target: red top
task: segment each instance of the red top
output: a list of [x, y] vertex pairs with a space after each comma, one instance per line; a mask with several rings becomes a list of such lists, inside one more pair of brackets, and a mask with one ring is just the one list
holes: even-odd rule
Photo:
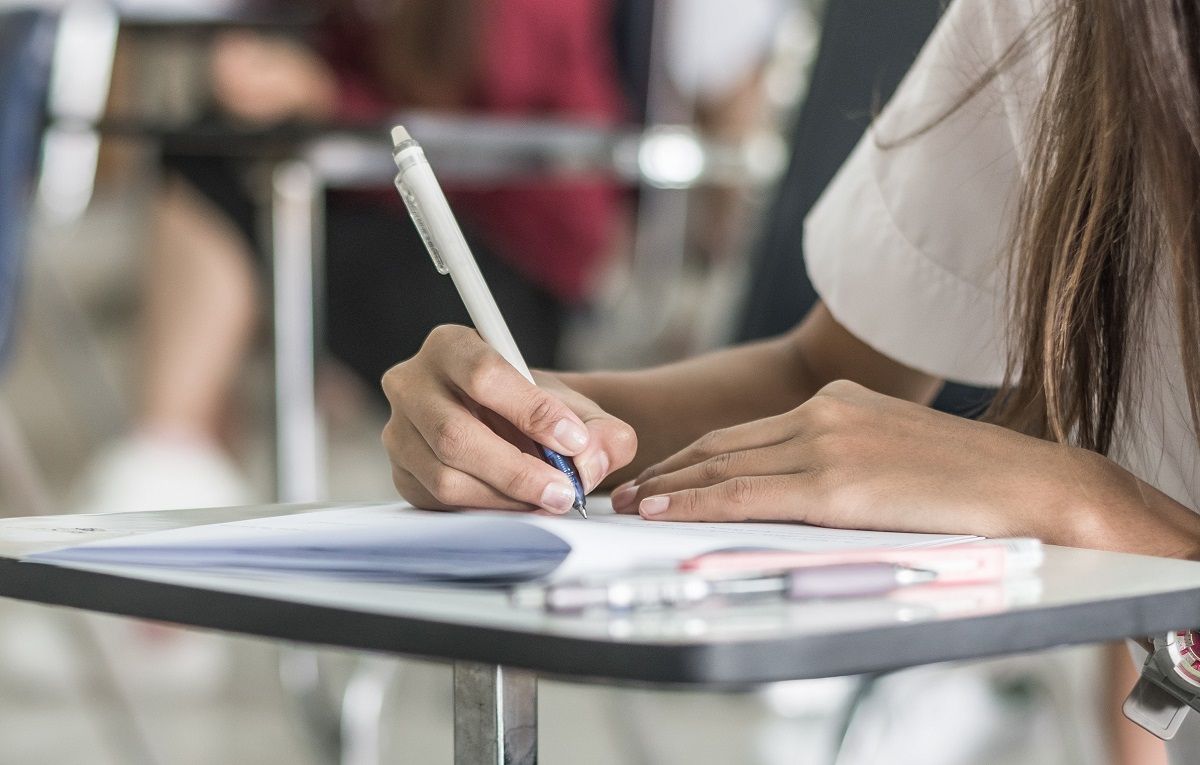
[[[468, 107], [491, 116], [538, 116], [580, 120], [611, 126], [625, 113], [616, 82], [610, 35], [609, 0], [486, 0], [478, 4], [482, 34], [479, 75]], [[581, 179], [541, 181], [467, 190], [459, 188], [450, 193], [456, 212], [509, 264], [563, 300], [574, 301], [586, 296], [613, 234], [619, 207], [619, 190], [613, 183]], [[339, 25], [329, 47], [329, 57], [340, 79], [340, 118], [359, 121], [380, 120], [403, 106], [382, 96], [362, 64], [369, 31], [363, 26]]]

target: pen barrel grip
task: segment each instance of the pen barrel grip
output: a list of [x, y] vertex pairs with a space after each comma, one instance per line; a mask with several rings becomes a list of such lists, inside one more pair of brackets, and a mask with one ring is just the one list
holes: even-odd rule
[[532, 384], [533, 378], [468, 246], [467, 242], [442, 190], [422, 152], [414, 147], [398, 160], [397, 187], [439, 270], [449, 274], [465, 305], [475, 327], [483, 339]]
[[[491, 294], [484, 285], [483, 278], [473, 261], [470, 266], [475, 275], [452, 272], [451, 277], [464, 298], [472, 322], [481, 337], [528, 381], [534, 383], [532, 375], [507, 325], [502, 318]], [[482, 285], [481, 295], [477, 301], [466, 300], [465, 295], [475, 290]], [[486, 303], [490, 303], [490, 310]]]

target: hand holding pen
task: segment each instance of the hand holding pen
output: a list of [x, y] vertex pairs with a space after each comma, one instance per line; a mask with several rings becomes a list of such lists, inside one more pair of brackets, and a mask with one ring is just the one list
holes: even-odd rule
[[[542, 509], [557, 513], [570, 512], [576, 496], [564, 474], [533, 454], [532, 442], [543, 444], [572, 457], [588, 492], [602, 479], [631, 460], [637, 446], [630, 428], [581, 395], [557, 385], [551, 376], [539, 377], [539, 387], [528, 382], [514, 370], [470, 328], [448, 325], [435, 329], [417, 355], [387, 372], [382, 385], [392, 405], [392, 415], [382, 436], [392, 462], [393, 480], [400, 495], [416, 506], [429, 509], [490, 508], [508, 510]], [[584, 433], [583, 447], [576, 434]]]
[[439, 509], [478, 507], [515, 510], [541, 509], [557, 513], [583, 508], [583, 496], [611, 472], [631, 462], [637, 445], [631, 428], [550, 376], [541, 376], [535, 384], [469, 252], [419, 147], [398, 130], [397, 142], [398, 186], [438, 269], [452, 277], [479, 331], [457, 326], [437, 327], [416, 356], [390, 370], [382, 380], [393, 414], [382, 436], [392, 462], [394, 482], [401, 496], [420, 507]]

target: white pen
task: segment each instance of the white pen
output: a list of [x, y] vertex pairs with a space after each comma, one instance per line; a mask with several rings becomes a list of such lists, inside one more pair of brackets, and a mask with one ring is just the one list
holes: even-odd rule
[[[401, 125], [392, 129], [393, 157], [398, 169], [395, 184], [439, 273], [449, 275], [458, 291], [477, 330], [486, 342], [531, 383], [536, 384], [496, 303], [483, 277], [421, 147]], [[585, 494], [581, 479], [571, 459], [539, 444], [544, 459], [568, 476], [575, 490], [574, 508], [587, 519]]]
[[524, 584], [516, 587], [510, 594], [511, 603], [520, 607], [541, 608], [549, 612], [570, 613], [596, 608], [619, 611], [660, 608], [683, 608], [714, 600], [736, 603], [768, 597], [803, 600], [879, 597], [899, 588], [936, 581], [935, 572], [883, 562], [826, 565], [781, 572], [746, 573], [715, 576], [674, 572], [645, 572], [611, 576], [596, 576], [558, 582]]

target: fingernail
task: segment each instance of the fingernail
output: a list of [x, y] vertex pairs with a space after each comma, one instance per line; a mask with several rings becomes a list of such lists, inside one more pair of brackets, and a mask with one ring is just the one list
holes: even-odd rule
[[586, 492], [590, 492], [595, 488], [608, 472], [609, 461], [607, 455], [602, 451], [575, 462]]
[[669, 496], [655, 496], [644, 499], [640, 505], [640, 513], [644, 516], [653, 516], [661, 514], [667, 510], [670, 502]]
[[553, 436], [561, 445], [570, 449], [573, 453], [577, 453], [587, 446], [588, 440], [588, 434], [583, 427], [568, 419], [562, 419], [556, 425], [553, 432]]
[[545, 508], [557, 513], [565, 513], [572, 509], [575, 499], [575, 491], [570, 485], [552, 482], [543, 491], [540, 504]]
[[626, 509], [632, 505], [637, 493], [637, 485], [630, 481], [615, 489], [611, 496], [611, 500], [614, 510], [620, 511]]

